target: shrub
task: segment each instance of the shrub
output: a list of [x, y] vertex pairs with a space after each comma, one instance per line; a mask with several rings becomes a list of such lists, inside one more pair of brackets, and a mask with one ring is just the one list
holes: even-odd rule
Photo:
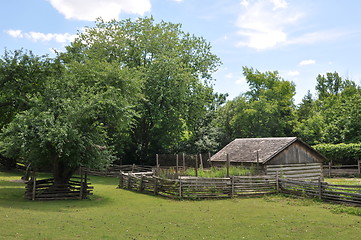
[[361, 143], [353, 143], [347, 144], [342, 143], [338, 144], [319, 144], [312, 147], [315, 149], [325, 156], [328, 160], [327, 162], [331, 161], [335, 164], [345, 164], [343, 165], [352, 164], [357, 164], [357, 160], [361, 160]]

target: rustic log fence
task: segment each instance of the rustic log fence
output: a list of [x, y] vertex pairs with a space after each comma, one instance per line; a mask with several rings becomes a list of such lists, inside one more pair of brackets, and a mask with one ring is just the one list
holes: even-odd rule
[[306, 181], [302, 180], [281, 178], [278, 174], [275, 176], [234, 176], [227, 178], [211, 178], [181, 177], [178, 179], [165, 179], [154, 176], [137, 175], [133, 173], [120, 173], [119, 188], [127, 189], [147, 193], [153, 194], [175, 199], [197, 199], [220, 198], [227, 198], [247, 196], [253, 196], [278, 193], [283, 193], [301, 196], [314, 197], [326, 201], [351, 204], [361, 207], [361, 185], [342, 185], [330, 184], [319, 179], [318, 181]]
[[147, 176], [143, 175], [141, 176], [130, 173], [121, 173], [120, 175], [119, 188], [121, 188], [143, 192], [154, 193], [152, 194], [173, 198], [195, 199], [212, 198], [226, 198], [238, 196], [249, 196], [275, 193], [276, 189], [275, 178], [271, 178], [267, 176], [234, 176], [227, 178], [208, 178], [186, 177], [181, 177], [178, 179], [166, 179], [153, 176]]
[[323, 170], [324, 176], [332, 177], [335, 176], [340, 176], [361, 175], [361, 160], [358, 160], [357, 164], [351, 165], [342, 165], [336, 164], [336, 165], [331, 162], [325, 165], [323, 165]]
[[137, 165], [133, 164], [129, 165], [120, 165], [112, 164], [107, 168], [103, 170], [95, 169], [89, 169], [87, 170], [89, 175], [98, 176], [103, 176], [118, 177], [120, 171], [123, 172], [130, 172], [146, 174], [153, 174], [153, 168], [152, 166], [142, 165]]
[[319, 182], [302, 181], [287, 179], [279, 179], [280, 185], [280, 191], [286, 193], [304, 196], [309, 196], [318, 198], [325, 201], [345, 203], [361, 206], [361, 185], [342, 185], [330, 184], [326, 182], [318, 181]]
[[87, 173], [81, 171], [80, 177], [73, 177], [65, 184], [54, 184], [54, 178], [36, 180], [35, 173], [30, 180], [26, 182], [25, 198], [31, 200], [53, 200], [86, 199], [90, 195], [92, 195], [93, 188], [88, 181]]

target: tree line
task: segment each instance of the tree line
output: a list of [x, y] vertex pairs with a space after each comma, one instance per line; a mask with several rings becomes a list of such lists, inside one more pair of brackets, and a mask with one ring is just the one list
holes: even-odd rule
[[27, 50], [6, 51], [0, 60], [0, 158], [11, 167], [18, 161], [38, 169], [45, 168], [52, 171], [56, 182], [65, 183], [79, 166], [98, 168], [120, 159], [125, 163], [153, 164], [155, 153], [194, 152], [215, 152], [234, 138], [243, 137], [264, 137], [299, 136], [310, 144], [327, 143], [357, 143], [361, 141], [360, 110], [361, 88], [351, 80], [341, 78], [336, 72], [317, 76], [316, 97], [308, 93], [299, 105], [294, 104], [295, 84], [282, 78], [277, 71], [261, 72], [248, 66], [242, 69], [250, 90], [227, 102], [227, 94], [216, 93], [212, 88], [213, 80], [212, 75], [222, 63], [211, 51], [211, 45], [203, 38], [184, 32], [180, 25], [162, 21], [157, 23], [153, 18], [140, 18], [136, 20], [108, 21], [98, 20], [95, 26], [86, 28], [64, 51], [57, 53], [55, 57], [38, 56]]

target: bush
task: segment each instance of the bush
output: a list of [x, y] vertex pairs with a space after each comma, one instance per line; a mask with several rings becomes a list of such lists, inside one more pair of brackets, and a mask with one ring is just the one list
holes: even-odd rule
[[357, 164], [357, 160], [361, 160], [361, 143], [355, 143], [347, 144], [342, 143], [338, 144], [319, 144], [312, 147], [328, 158], [327, 164], [330, 160], [334, 164], [341, 164], [345, 165], [352, 164]]

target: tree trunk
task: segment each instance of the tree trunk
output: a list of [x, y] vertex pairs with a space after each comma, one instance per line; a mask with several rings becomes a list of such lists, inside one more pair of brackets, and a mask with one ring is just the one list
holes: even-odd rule
[[67, 184], [70, 179], [76, 170], [76, 168], [68, 166], [67, 164], [60, 160], [58, 156], [55, 156], [53, 160], [53, 169], [54, 185], [56, 186], [63, 185]]

